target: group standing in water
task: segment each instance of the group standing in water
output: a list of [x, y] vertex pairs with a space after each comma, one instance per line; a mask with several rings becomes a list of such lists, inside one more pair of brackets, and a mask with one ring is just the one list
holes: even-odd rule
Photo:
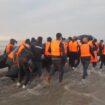
[[9, 43], [6, 46], [5, 51], [3, 55], [5, 58], [6, 67], [8, 67], [8, 73], [11, 69], [13, 70], [17, 69], [16, 75], [14, 76], [15, 75], [10, 76], [12, 80], [18, 79], [17, 80], [17, 86], [24, 88], [26, 88], [27, 85], [30, 80], [31, 82], [32, 74], [36, 74], [33, 76], [38, 76], [42, 81], [43, 68], [47, 69], [46, 70], [46, 74], [44, 78], [43, 79], [49, 84], [51, 83], [51, 79], [52, 77], [55, 73], [57, 71], [59, 75], [58, 76], [60, 85], [61, 84], [63, 84], [63, 80], [65, 70], [64, 69], [65, 64], [68, 63], [71, 68], [71, 70], [73, 70], [78, 67], [79, 64], [81, 63], [83, 67], [83, 74], [82, 79], [84, 80], [87, 78], [88, 74], [88, 69], [90, 62], [92, 65], [94, 69], [96, 67], [98, 62], [101, 62], [100, 69], [102, 69], [102, 68], [105, 63], [105, 45], [102, 39], [99, 43], [97, 40], [98, 39], [93, 39], [86, 37], [82, 38], [82, 40], [78, 41], [78, 39], [76, 36], [72, 37], [69, 37], [67, 41], [65, 38], [64, 39], [61, 33], [57, 33], [56, 35], [56, 39], [54, 40], [50, 37], [49, 36], [44, 44], [42, 43], [43, 39], [40, 35], [36, 40], [35, 38], [27, 39], [22, 41], [19, 46], [16, 46], [17, 42], [15, 39], [11, 39]]

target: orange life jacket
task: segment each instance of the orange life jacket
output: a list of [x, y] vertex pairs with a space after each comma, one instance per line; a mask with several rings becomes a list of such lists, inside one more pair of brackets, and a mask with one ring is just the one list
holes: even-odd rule
[[[98, 55], [99, 47], [97, 41], [94, 46], [93, 44], [94, 54], [94, 58], [91, 54], [91, 62], [93, 63], [94, 62], [98, 62]], [[94, 50], [94, 48], [95, 48], [95, 49]]]
[[8, 56], [9, 59], [13, 60], [14, 58], [14, 51], [12, 51]]
[[79, 46], [77, 41], [72, 42], [74, 41], [70, 41], [69, 44], [69, 52], [78, 52], [79, 50], [78, 46]]
[[51, 43], [51, 42], [46, 42], [45, 45], [45, 50], [44, 55], [47, 56], [51, 56], [51, 52], [50, 54], [49, 50]]
[[51, 56], [56, 56], [54, 57], [58, 56], [61, 56], [60, 45], [61, 41], [57, 40], [55, 40], [51, 42]]
[[105, 46], [104, 44], [102, 54], [105, 55]]
[[91, 54], [91, 62], [93, 63], [94, 62], [98, 62], [98, 58], [97, 51], [94, 51], [94, 56], [95, 56], [94, 58]]
[[89, 44], [82, 44], [80, 47], [81, 57], [90, 57], [91, 55], [90, 51], [90, 47]]
[[30, 46], [24, 42], [22, 42], [19, 47], [17, 51], [16, 50], [16, 55], [19, 56], [19, 55], [25, 47], [30, 48]]
[[9, 44], [6, 45], [6, 53], [10, 53], [12, 50], [14, 46], [15, 45], [13, 45], [9, 43]]

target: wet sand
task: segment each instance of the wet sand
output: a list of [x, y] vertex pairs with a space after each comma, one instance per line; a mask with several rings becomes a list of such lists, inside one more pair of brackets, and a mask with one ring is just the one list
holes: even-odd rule
[[45, 87], [41, 81], [40, 83], [38, 79], [33, 80], [28, 86], [27, 89], [23, 89], [16, 87], [16, 83], [15, 83], [8, 78], [3, 76], [3, 74], [6, 70], [6, 68], [4, 72], [2, 71], [4, 70], [0, 70], [0, 105], [105, 105], [105, 72], [103, 68], [103, 71], [99, 70], [98, 68], [93, 71], [91, 65], [89, 68], [91, 72], [89, 75], [88, 79], [84, 82], [81, 78], [82, 74], [82, 70], [81, 65], [74, 71], [71, 71], [69, 67], [67, 65], [66, 67], [64, 79], [64, 85], [60, 85], [58, 82], [57, 73], [52, 79], [51, 84], [49, 87]]

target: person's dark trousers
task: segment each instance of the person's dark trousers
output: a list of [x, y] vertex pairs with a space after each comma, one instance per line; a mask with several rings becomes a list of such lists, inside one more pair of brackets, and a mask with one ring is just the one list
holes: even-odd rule
[[81, 62], [83, 67], [83, 79], [87, 79], [86, 78], [88, 75], [87, 71], [90, 63], [90, 58], [81, 58]]
[[62, 57], [62, 66], [64, 69], [66, 62], [67, 64], [67, 55], [66, 55]]
[[77, 57], [77, 61], [75, 65], [75, 67], [78, 67], [80, 63], [80, 54], [78, 52]]
[[22, 66], [18, 66], [20, 67], [17, 69], [19, 69], [18, 74], [18, 82], [20, 82], [21, 83], [25, 74]]
[[104, 64], [105, 63], [101, 61], [100, 69], [102, 69]]
[[100, 60], [101, 62], [100, 69], [102, 69], [104, 64], [105, 64], [105, 55], [101, 55], [101, 59]]
[[32, 68], [35, 73], [38, 74], [39, 77], [43, 76], [42, 75], [42, 62], [40, 61], [33, 61], [33, 67]]
[[51, 74], [51, 77], [55, 71], [56, 69], [59, 73], [59, 82], [62, 82], [63, 80], [64, 70], [63, 66], [64, 67], [62, 63], [62, 59], [60, 58], [55, 59], [57, 58], [53, 59], [52, 58], [52, 62], [54, 66], [54, 68]]
[[69, 66], [74, 67], [75, 63], [73, 52], [72, 54], [70, 51], [69, 56]]
[[103, 67], [104, 64], [105, 66], [105, 62], [101, 61], [100, 69], [104, 68]]
[[46, 55], [45, 60], [45, 64], [44, 62], [45, 66], [47, 72], [50, 73], [52, 62], [52, 61], [51, 57], [47, 57]]
[[100, 62], [102, 58], [102, 54], [100, 54], [99, 57], [99, 62]]
[[[20, 82], [21, 84], [21, 81], [23, 85], [27, 85], [30, 79], [30, 72], [28, 64], [25, 64], [19, 67], [18, 78], [18, 82]], [[23, 80], [23, 81], [22, 82], [22, 80]]]
[[[72, 67], [77, 67], [79, 63], [78, 58], [78, 53], [70, 52], [69, 55], [69, 65]], [[77, 60], [77, 64], [76, 62]]]

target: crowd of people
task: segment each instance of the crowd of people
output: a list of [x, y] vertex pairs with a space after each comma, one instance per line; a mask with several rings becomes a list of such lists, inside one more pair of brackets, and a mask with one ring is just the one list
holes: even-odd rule
[[63, 84], [64, 70], [65, 72], [64, 67], [67, 62], [71, 68], [71, 70], [73, 70], [78, 67], [79, 64], [81, 63], [83, 67], [83, 74], [82, 79], [86, 79], [88, 75], [88, 69], [90, 62], [92, 65], [94, 69], [96, 67], [98, 62], [101, 62], [100, 68], [98, 69], [102, 69], [102, 68], [105, 63], [105, 45], [103, 40], [102, 39], [99, 43], [95, 38], [93, 39], [88, 37], [84, 37], [80, 40], [77, 39], [79, 38], [75, 36], [73, 37], [69, 37], [67, 41], [65, 38], [64, 39], [61, 33], [57, 33], [56, 35], [56, 39], [52, 39], [51, 37], [48, 37], [45, 43], [43, 45], [43, 39], [40, 35], [37, 39], [33, 38], [24, 40], [17, 46], [17, 41], [14, 39], [10, 39], [10, 41], [6, 46], [5, 51], [3, 55], [4, 55], [6, 59], [5, 62], [9, 72], [14, 66], [14, 69], [17, 69], [17, 76], [11, 76], [11, 78], [12, 80], [17, 79], [17, 86], [24, 88], [26, 88], [26, 87], [28, 83], [31, 79], [32, 78], [32, 74], [36, 74], [33, 76], [38, 76], [40, 80], [41, 78], [42, 80], [43, 68], [45, 68], [46, 72], [46, 74], [44, 78], [48, 84], [50, 84], [52, 77], [55, 73], [57, 71], [59, 75], [58, 78], [60, 84]]

